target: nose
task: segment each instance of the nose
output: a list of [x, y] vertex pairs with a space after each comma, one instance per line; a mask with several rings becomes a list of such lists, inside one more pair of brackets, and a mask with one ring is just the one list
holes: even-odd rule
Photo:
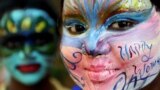
[[[107, 43], [103, 42], [105, 43], [101, 42], [103, 43], [97, 42], [97, 43], [94, 41], [93, 40], [94, 44], [88, 44], [84, 44], [82, 48], [82, 52], [85, 54], [93, 56], [104, 55], [108, 54], [111, 50], [111, 47], [109, 43]], [[95, 48], [94, 45], [95, 44], [96, 44]]]
[[94, 37], [89, 36], [91, 37], [87, 39], [82, 46], [82, 53], [93, 56], [104, 55], [108, 54], [111, 50], [111, 46], [109, 42], [106, 41], [108, 40], [102, 39], [104, 40], [100, 40], [101, 38], [100, 37], [96, 37], [96, 35], [93, 35]]
[[29, 60], [33, 60], [34, 58], [34, 56], [32, 54], [32, 46], [28, 44], [25, 44], [24, 46], [24, 50], [23, 50], [25, 57]]
[[29, 44], [25, 44], [24, 46], [24, 50], [23, 50], [25, 54], [25, 55], [29, 55], [31, 52], [31, 46]]

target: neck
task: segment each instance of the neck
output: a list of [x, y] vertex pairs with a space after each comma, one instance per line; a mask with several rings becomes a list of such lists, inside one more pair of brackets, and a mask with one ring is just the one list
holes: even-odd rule
[[21, 83], [16, 80], [17, 79], [11, 78], [11, 83], [9, 85], [7, 90], [55, 90], [53, 85], [50, 83], [49, 76], [44, 77], [40, 82], [39, 82], [33, 85], [28, 86]]

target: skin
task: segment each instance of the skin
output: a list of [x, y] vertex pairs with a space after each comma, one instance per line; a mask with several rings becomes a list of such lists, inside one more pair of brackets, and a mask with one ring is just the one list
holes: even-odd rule
[[[52, 61], [56, 44], [54, 43], [56, 43], [55, 39], [56, 39], [55, 31], [54, 30], [56, 29], [55, 22], [45, 11], [32, 8], [34, 9], [17, 9], [13, 10], [3, 15], [1, 25], [2, 25], [1, 36], [1, 41], [0, 48], [1, 52], [0, 55], [3, 61], [3, 63], [12, 77], [10, 87], [8, 88], [15, 90], [19, 90], [17, 89], [24, 90], [29, 90], [36, 89], [38, 90], [37, 86], [40, 87], [44, 85], [44, 88], [41, 90], [48, 88], [48, 90], [52, 89], [51, 88], [48, 77], [48, 70]], [[24, 85], [26, 89], [21, 89]], [[22, 87], [17, 88], [18, 85]], [[31, 89], [31, 86], [35, 87]], [[13, 84], [12, 86], [12, 82], [14, 82]], [[45, 85], [47, 86], [46, 88]]]
[[84, 90], [135, 90], [140, 89], [144, 87], [153, 81], [159, 73], [160, 59], [159, 60], [160, 50], [159, 44], [160, 42], [160, 37], [159, 33], [160, 27], [160, 15], [151, 4], [149, 0], [95, 0], [64, 0], [63, 19], [63, 35], [60, 48], [62, 57], [70, 75], [77, 84]]

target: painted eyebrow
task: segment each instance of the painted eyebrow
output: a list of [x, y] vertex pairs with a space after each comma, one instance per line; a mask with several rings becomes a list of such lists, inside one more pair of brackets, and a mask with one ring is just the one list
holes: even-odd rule
[[[83, 15], [84, 13], [78, 8], [82, 8], [82, 7], [72, 7], [67, 4], [63, 14], [63, 20], [68, 18], [72, 18], [81, 19], [79, 20], [85, 21], [86, 17], [85, 16], [87, 15]], [[99, 17], [102, 18], [107, 17], [108, 16], [110, 11], [111, 11], [110, 8], [114, 8], [116, 5], [117, 4], [120, 2], [121, 1], [118, 2], [113, 5], [110, 5], [112, 6], [105, 8], [107, 7], [103, 7], [98, 11], [100, 12], [96, 14], [99, 14]], [[76, 4], [78, 4], [77, 2]], [[84, 9], [84, 6], [83, 8]], [[84, 11], [85, 13], [85, 10]], [[105, 11], [107, 12], [104, 12]]]
[[[62, 15], [63, 16], [63, 20], [68, 18], [79, 18], [82, 19], [81, 11], [78, 8], [77, 6], [76, 7], [74, 5], [71, 4], [71, 1], [65, 3], [64, 6], [63, 6], [64, 8], [63, 8], [63, 15]], [[76, 1], [73, 1], [74, 3], [76, 3]], [[77, 4], [76, 5], [77, 5]]]
[[120, 0], [114, 3], [108, 7], [107, 8], [105, 7], [102, 8], [98, 14], [99, 18], [101, 21], [99, 21], [99, 23], [103, 23], [107, 20], [106, 19], [114, 15], [127, 12], [139, 12], [143, 11], [147, 9], [147, 7], [140, 10], [136, 10], [138, 9], [135, 7], [134, 8], [132, 7], [127, 8], [129, 7], [123, 7], [124, 4], [118, 4], [122, 1]]
[[[99, 11], [98, 9], [97, 17], [98, 15], [99, 19], [98, 23], [103, 23], [107, 20], [106, 19], [114, 15], [119, 14], [125, 12], [136, 12], [137, 10], [137, 9], [135, 6], [134, 8], [132, 7], [130, 8], [122, 6], [125, 4], [120, 2], [122, 2], [122, 0], [117, 0], [117, 1], [106, 7], [104, 3], [104, 7], [103, 5]], [[71, 7], [70, 8], [69, 4], [65, 10], [64, 16], [63, 14], [64, 19], [70, 18], [74, 18], [79, 19], [85, 21], [86, 19], [85, 15], [83, 15], [84, 13], [82, 14], [81, 10], [77, 7]], [[102, 2], [105, 3], [107, 2]]]
[[[107, 7], [102, 6], [102, 7], [98, 14], [100, 20], [99, 23], [101, 23], [105, 22], [107, 18], [111, 16], [122, 12], [121, 10], [121, 12], [119, 11], [120, 5], [117, 5], [122, 1], [120, 0]], [[124, 11], [123, 10], [123, 12], [124, 12]]]
[[82, 14], [68, 13], [70, 14], [67, 14], [63, 15], [63, 20], [67, 19], [74, 18], [78, 19], [82, 21], [85, 21], [84, 15], [83, 17]]

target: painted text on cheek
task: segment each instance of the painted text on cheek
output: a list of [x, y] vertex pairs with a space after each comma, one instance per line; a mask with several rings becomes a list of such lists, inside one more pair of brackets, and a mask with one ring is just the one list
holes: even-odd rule
[[145, 42], [135, 43], [131, 45], [126, 44], [123, 46], [118, 46], [118, 47], [120, 50], [120, 55], [122, 60], [129, 60], [133, 58], [134, 56], [138, 56], [143, 53], [144, 54], [146, 55], [143, 55], [142, 60], [144, 62], [148, 61], [151, 57], [150, 55], [152, 48], [152, 44], [148, 44], [148, 43], [144, 41]]
[[[118, 46], [118, 47], [120, 50], [121, 59], [125, 61], [128, 60], [132, 59], [132, 57], [136, 56], [138, 57], [136, 61], [140, 61], [142, 63], [138, 64], [139, 65], [133, 63], [131, 67], [133, 69], [130, 69], [135, 71], [130, 75], [128, 75], [128, 72], [124, 72], [120, 73], [117, 77], [117, 81], [114, 86], [113, 89], [114, 90], [129, 90], [129, 88], [132, 88], [137, 89], [142, 87], [147, 83], [149, 79], [154, 77], [160, 72], [156, 71], [158, 72], [152, 72], [155, 70], [158, 68], [159, 68], [160, 64], [160, 59], [159, 55], [158, 57], [151, 55], [152, 48], [155, 47], [151, 44], [146, 43], [148, 42], [143, 42], [139, 43], [135, 43], [132, 45], [128, 45], [130, 46], [125, 45], [122, 47], [123, 46]], [[139, 84], [137, 83], [141, 82], [141, 84]], [[119, 88], [120, 86], [121, 88], [121, 89]]]
[[[129, 87], [132, 88], [130, 87], [134, 88], [141, 87], [146, 83], [148, 79], [153, 77], [157, 75], [159, 72], [152, 73], [154, 72], [151, 71], [160, 66], [160, 57], [159, 57], [154, 60], [152, 60], [152, 62], [146, 64], [144, 63], [142, 68], [138, 69], [138, 66], [134, 65], [132, 67], [134, 70], [134, 72], [129, 79], [130, 80], [126, 80], [128, 79], [127, 73], [125, 72], [123, 72], [117, 76], [117, 80], [118, 79], [115, 84], [113, 88], [113, 90], [129, 90]], [[140, 85], [137, 83], [139, 82], [143, 83]], [[122, 88], [119, 88], [120, 87]]]

